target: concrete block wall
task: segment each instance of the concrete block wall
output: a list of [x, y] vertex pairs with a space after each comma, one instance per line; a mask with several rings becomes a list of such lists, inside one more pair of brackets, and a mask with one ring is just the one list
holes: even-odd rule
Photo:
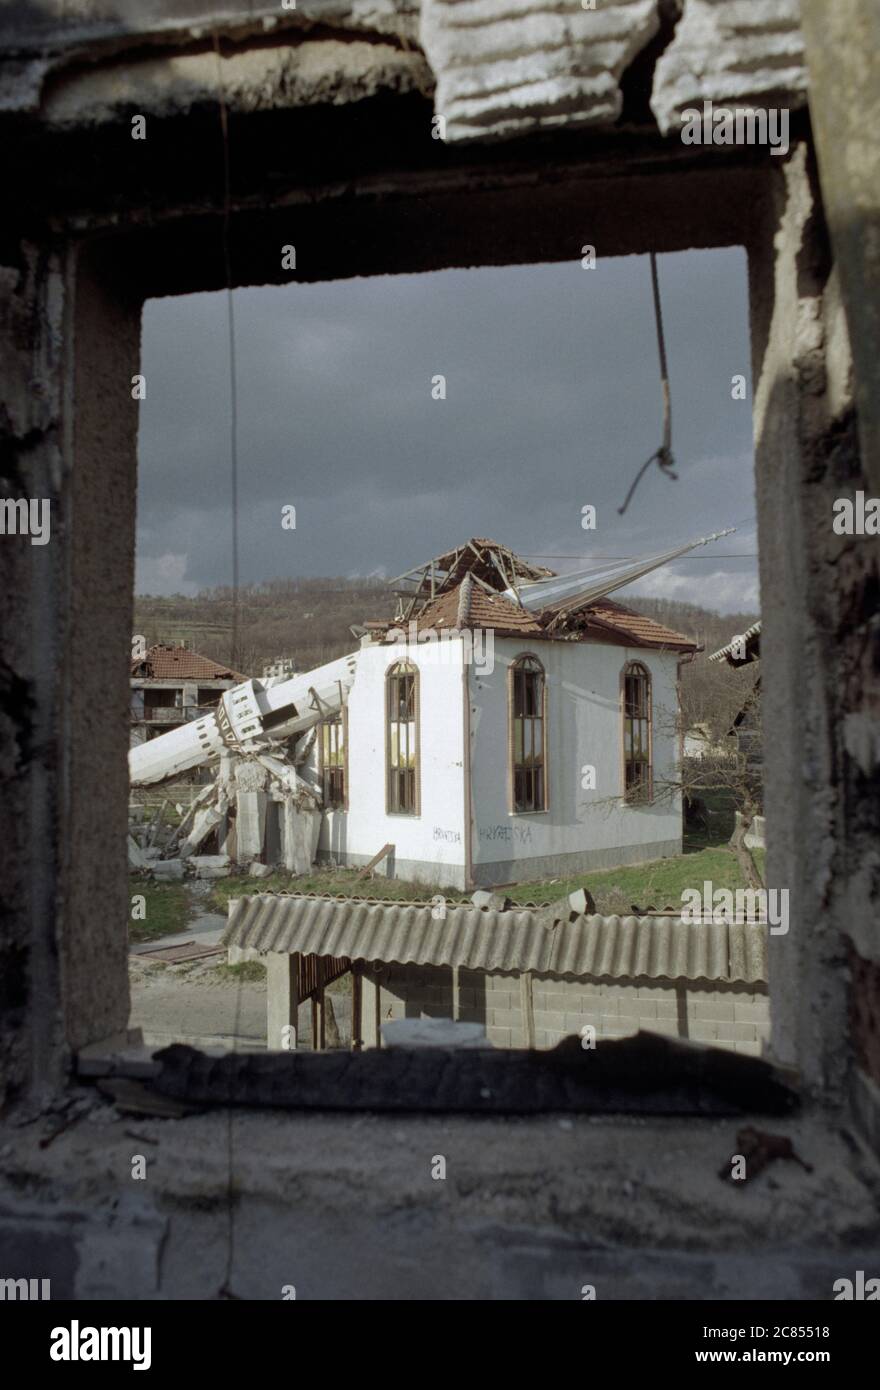
[[[760, 1057], [770, 1033], [769, 997], [766, 986], [698, 980], [659, 980], [642, 977], [619, 980], [534, 975], [532, 987], [536, 1047], [549, 1048], [588, 1025], [595, 1027], [597, 1038], [624, 1037], [644, 1029]], [[525, 1047], [520, 975], [459, 970], [457, 1018], [485, 1023], [489, 1041], [500, 1047]], [[381, 1021], [405, 1017], [452, 1017], [455, 1009], [453, 971], [448, 967], [393, 965], [379, 973]]]

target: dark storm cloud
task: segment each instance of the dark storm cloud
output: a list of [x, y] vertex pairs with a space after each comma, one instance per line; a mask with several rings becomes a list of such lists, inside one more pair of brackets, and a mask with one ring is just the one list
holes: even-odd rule
[[[243, 582], [285, 575], [397, 573], [472, 535], [490, 535], [525, 554], [571, 557], [642, 554], [753, 516], [751, 407], [731, 398], [731, 376], [749, 373], [745, 256], [735, 250], [663, 256], [659, 263], [672, 386], [678, 483], [650, 471], [623, 519], [616, 515], [636, 468], [660, 443], [661, 419], [657, 353], [647, 258], [601, 260], [591, 272], [575, 264], [487, 269], [236, 291], [235, 305], [238, 369], [240, 547]], [[138, 556], [140, 592], [191, 592], [231, 577], [227, 307], [224, 295], [200, 295], [148, 303], [144, 314], [143, 367], [148, 387], [141, 418]], [[754, 595], [754, 563], [718, 559], [680, 562], [646, 583], [645, 590], [740, 608]], [[713, 554], [755, 550], [753, 527], [714, 547]], [[597, 532], [581, 530], [581, 507], [589, 502], [599, 511]], [[432, 400], [431, 380], [439, 372], [447, 378], [447, 400]], [[297, 507], [296, 531], [280, 526], [285, 503]], [[560, 558], [553, 568], [577, 568], [577, 559]]]

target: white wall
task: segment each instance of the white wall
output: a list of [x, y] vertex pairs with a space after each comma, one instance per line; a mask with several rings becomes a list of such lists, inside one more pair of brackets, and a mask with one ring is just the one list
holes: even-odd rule
[[[681, 853], [681, 797], [660, 794], [662, 781], [676, 777], [679, 743], [676, 721], [677, 654], [587, 643], [495, 639], [493, 668], [464, 664], [461, 642], [442, 643], [439, 647], [373, 646], [362, 648], [348, 706], [348, 809], [325, 812], [318, 853], [351, 864], [365, 864], [387, 841], [396, 845], [391, 876], [453, 887], [466, 887], [462, 670], [468, 671], [471, 712], [472, 848], [474, 879], [486, 883], [581, 872]], [[527, 650], [540, 657], [547, 676], [549, 811], [512, 814], [508, 802], [508, 709], [507, 674], [510, 662]], [[407, 658], [420, 668], [421, 803], [419, 816], [387, 815], [385, 808], [385, 673], [393, 662]], [[629, 660], [640, 660], [652, 674], [655, 801], [649, 805], [622, 805], [620, 671]], [[582, 787], [583, 768], [589, 764], [596, 768], [596, 789]], [[317, 768], [317, 747], [311, 765]]]
[[[539, 861], [537, 874], [573, 871], [584, 868], [610, 866], [681, 852], [681, 797], [660, 797], [660, 782], [675, 775], [680, 737], [675, 727], [677, 654], [587, 643], [496, 639], [494, 669], [491, 673], [470, 669], [472, 746], [473, 852], [475, 878], [484, 882], [529, 877], [529, 862]], [[508, 669], [513, 659], [530, 650], [543, 663], [547, 680], [549, 811], [511, 814], [508, 798]], [[630, 659], [643, 663], [652, 674], [654, 778], [658, 794], [652, 805], [634, 806], [621, 804], [623, 780], [620, 699], [620, 671]], [[582, 770], [586, 764], [596, 767], [596, 790], [582, 788]]]
[[[442, 642], [435, 647], [424, 644], [407, 647], [404, 643], [364, 647], [359, 651], [356, 674], [348, 704], [348, 809], [325, 813], [318, 853], [336, 857], [340, 862], [367, 863], [387, 841], [395, 844], [394, 877], [464, 887], [465, 807], [463, 761], [463, 720], [462, 647], [459, 641]], [[391, 664], [406, 659], [419, 668], [419, 732], [421, 788], [420, 815], [387, 815], [385, 807], [385, 675]], [[311, 765], [317, 768], [317, 747]]]

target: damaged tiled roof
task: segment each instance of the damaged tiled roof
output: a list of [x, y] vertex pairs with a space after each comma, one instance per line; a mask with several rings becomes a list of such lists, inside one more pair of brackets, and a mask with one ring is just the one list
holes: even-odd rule
[[158, 644], [149, 648], [144, 657], [131, 660], [131, 676], [153, 679], [217, 680], [226, 679], [238, 682], [248, 680], [246, 676], [182, 646], [170, 646]]
[[437, 629], [491, 628], [497, 631], [544, 636], [543, 629], [538, 619], [499, 593], [490, 594], [468, 576], [460, 585], [447, 591], [423, 609], [416, 619], [418, 630]]
[[432, 903], [380, 903], [361, 900], [262, 894], [230, 900], [228, 924], [220, 943], [273, 952], [342, 957], [373, 962], [453, 966], [494, 972], [551, 974], [575, 977], [700, 979], [754, 983], [767, 981], [767, 926], [758, 922], [684, 921], [677, 917], [573, 915], [562, 920], [550, 909], [496, 911], [469, 905], [447, 905], [444, 918], [435, 918]]
[[[688, 651], [697, 651], [697, 643], [692, 639], [608, 599], [602, 599], [566, 619], [564, 626], [549, 629], [545, 619], [553, 613], [537, 614], [528, 612], [500, 593], [490, 594], [467, 575], [460, 585], [445, 592], [432, 603], [428, 604], [414, 620], [417, 631], [486, 628], [504, 634], [571, 640], [573, 636], [598, 640], [623, 639], [627, 645]], [[401, 622], [387, 623], [388, 629], [401, 628]]]
[[584, 625], [584, 631], [599, 638], [607, 631], [626, 638], [629, 645], [678, 649], [684, 651], [695, 651], [699, 648], [696, 641], [607, 598], [603, 598], [585, 608], [581, 613], [570, 615]]
[[471, 538], [461, 545], [437, 557], [434, 562], [438, 569], [446, 571], [446, 582], [451, 580], [453, 584], [466, 572], [474, 570], [491, 583], [499, 578], [495, 567], [482, 562], [486, 552], [494, 553], [500, 560], [509, 578], [536, 580], [552, 576], [554, 572], [545, 567], [528, 562], [509, 548], [488, 538]]

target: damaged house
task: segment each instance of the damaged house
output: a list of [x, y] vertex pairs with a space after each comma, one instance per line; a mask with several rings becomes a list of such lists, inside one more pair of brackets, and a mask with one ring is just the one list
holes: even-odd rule
[[[604, 597], [591, 601], [553, 596], [551, 572], [528, 565], [505, 547], [484, 539], [468, 541], [415, 573], [418, 586], [391, 622], [368, 624], [347, 706], [317, 744], [311, 765], [323, 784], [325, 812], [318, 857], [354, 866], [367, 863], [384, 842], [395, 846], [389, 873], [400, 878], [458, 888], [556, 876], [681, 853], [681, 799], [671, 785], [679, 777], [678, 668], [696, 649], [694, 642]], [[524, 582], [522, 603], [510, 589]]]
[[205, 711], [216, 705], [223, 693], [244, 680], [245, 676], [182, 645], [156, 644], [147, 649], [143, 656], [133, 658], [131, 665], [131, 747], [163, 734], [203, 715]]
[[246, 682], [224, 696], [217, 711], [130, 755], [134, 783], [157, 781], [220, 758], [219, 779], [201, 794], [170, 851], [186, 859], [205, 847], [225, 857], [221, 864], [280, 863], [292, 872], [307, 873], [313, 859], [364, 867], [383, 849], [387, 875], [456, 889], [567, 874], [661, 858], [681, 853], [679, 666], [696, 652], [695, 642], [617, 603], [607, 595], [692, 546], [648, 559], [558, 578], [490, 540], [475, 538], [402, 577], [395, 618], [363, 625], [359, 652], [300, 676]]

